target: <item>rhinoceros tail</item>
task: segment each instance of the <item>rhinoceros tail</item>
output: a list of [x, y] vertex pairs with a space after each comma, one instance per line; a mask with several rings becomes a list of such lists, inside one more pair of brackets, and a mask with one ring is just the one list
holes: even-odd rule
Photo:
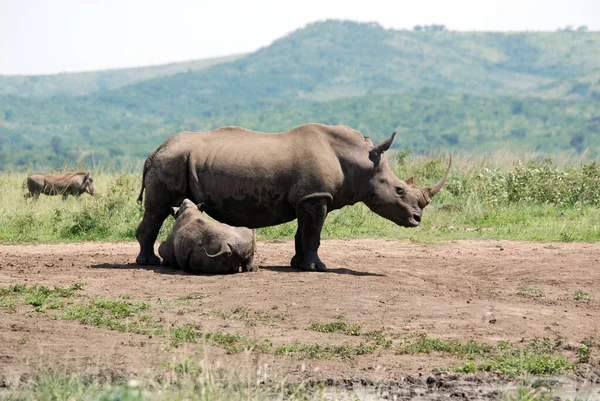
[[140, 192], [138, 197], [137, 200], [138, 203], [141, 203], [143, 199], [143, 194], [145, 187], [144, 183], [145, 179], [145, 171], [144, 171], [142, 179], [142, 183]]
[[142, 203], [143, 197], [143, 193], [145, 189], [145, 183], [144, 185], [146, 169], [144, 168], [143, 174], [142, 177], [142, 183], [140, 192], [138, 197], [137, 200], [138, 203]]
[[145, 188], [145, 179], [147, 171], [152, 164], [153, 159], [156, 154], [158, 151], [162, 146], [159, 146], [153, 153], [149, 155], [144, 164], [142, 178], [142, 183], [140, 192], [138, 197], [137, 200], [138, 203], [141, 203], [143, 199], [143, 195]]

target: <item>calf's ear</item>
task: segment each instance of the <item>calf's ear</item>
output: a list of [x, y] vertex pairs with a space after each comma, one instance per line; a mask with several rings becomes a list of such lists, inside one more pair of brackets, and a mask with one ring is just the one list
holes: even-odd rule
[[405, 183], [410, 186], [415, 186], [417, 181], [417, 176], [413, 176], [405, 180]]

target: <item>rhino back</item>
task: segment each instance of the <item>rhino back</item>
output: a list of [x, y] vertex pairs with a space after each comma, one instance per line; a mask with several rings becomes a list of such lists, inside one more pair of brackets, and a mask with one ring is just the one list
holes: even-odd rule
[[[304, 198], [316, 194], [326, 194], [331, 198], [338, 197], [341, 204], [347, 204], [347, 190], [352, 187], [345, 175], [347, 171], [357, 164], [356, 157], [363, 158], [359, 161], [368, 168], [368, 153], [364, 138], [360, 132], [344, 127], [333, 127], [317, 124], [308, 124], [283, 133], [275, 134], [266, 134], [235, 127], [227, 127], [204, 133], [181, 133], [165, 147], [164, 154], [170, 154], [170, 158], [187, 158], [189, 169], [189, 191], [197, 202], [204, 203], [208, 214], [220, 221], [237, 226], [256, 227], [278, 224], [295, 219], [295, 205]], [[164, 167], [168, 163], [173, 161], [164, 161]]]

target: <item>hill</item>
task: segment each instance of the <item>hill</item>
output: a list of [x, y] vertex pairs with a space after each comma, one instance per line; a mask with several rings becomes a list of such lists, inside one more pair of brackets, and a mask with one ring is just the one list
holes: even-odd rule
[[115, 89], [142, 81], [189, 71], [197, 71], [215, 65], [230, 62], [245, 55], [232, 55], [232, 56], [195, 60], [154, 66], [73, 73], [66, 73], [47, 75], [0, 75], [0, 95], [15, 95], [29, 97], [49, 97], [62, 95], [71, 96], [81, 96], [96, 92], [102, 92]]
[[[327, 21], [307, 26], [246, 57], [219, 66], [142, 82], [136, 86], [97, 95], [99, 101], [170, 116], [205, 112], [212, 113], [233, 104], [239, 109], [257, 109], [264, 102], [298, 100], [318, 101], [375, 93], [405, 93], [428, 87], [444, 92], [535, 96], [537, 91], [544, 90], [547, 97], [553, 94], [545, 88], [567, 84], [563, 92], [579, 84], [579, 78], [600, 73], [600, 33], [590, 32], [512, 33], [421, 32], [386, 30], [375, 24], [362, 24], [346, 21]], [[580, 99], [592, 94], [587, 90], [577, 95]], [[556, 97], [564, 94], [557, 90]]]
[[111, 90], [96, 91], [85, 96], [30, 97], [7, 95], [0, 98], [0, 168], [32, 168], [61, 167], [64, 163], [90, 165], [109, 162], [118, 167], [139, 165], [145, 156], [166, 137], [182, 130], [206, 130], [224, 125], [237, 125], [268, 132], [282, 131], [305, 122], [341, 123], [353, 126], [375, 139], [381, 139], [397, 128], [406, 134], [396, 146], [426, 149], [437, 147], [471, 150], [511, 146], [517, 148], [526, 147], [546, 151], [582, 152], [588, 148], [590, 155], [600, 155], [600, 32], [580, 32], [469, 33], [442, 31], [402, 31], [386, 30], [376, 24], [364, 24], [347, 21], [324, 21], [297, 30], [252, 54], [215, 65], [153, 78]]

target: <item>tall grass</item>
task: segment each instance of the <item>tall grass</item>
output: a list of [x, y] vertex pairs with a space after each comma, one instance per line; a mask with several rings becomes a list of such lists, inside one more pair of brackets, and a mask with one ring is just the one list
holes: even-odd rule
[[318, 401], [332, 400], [324, 396], [320, 388], [312, 388], [310, 384], [289, 382], [257, 366], [252, 373], [241, 374], [234, 372], [223, 373], [204, 360], [197, 361], [190, 357], [167, 365], [164, 373], [135, 379], [115, 378], [92, 375], [69, 373], [56, 369], [49, 369], [36, 374], [26, 383], [4, 395], [0, 392], [0, 399], [8, 401], [42, 400], [55, 401], [63, 400], [94, 401], [100, 400], [139, 401], [160, 401], [164, 400], [199, 401], [280, 401], [284, 400], [297, 401]]
[[[597, 161], [568, 159], [559, 155], [555, 158], [497, 153], [488, 156], [461, 154], [455, 156], [450, 178], [446, 186], [425, 210], [421, 226], [415, 229], [405, 229], [372, 213], [365, 205], [359, 204], [330, 213], [323, 229], [323, 238], [356, 237], [383, 237], [424, 241], [465, 238], [564, 241], [594, 241], [600, 239], [600, 165]], [[99, 171], [93, 174], [98, 192], [94, 197], [85, 194], [79, 198], [69, 197], [65, 202], [59, 197], [40, 196], [38, 201], [23, 200], [25, 174], [11, 173], [0, 173], [0, 191], [2, 198], [0, 209], [0, 242], [7, 243], [106, 240], [121, 241], [135, 240], [135, 232], [143, 214], [143, 206], [136, 203], [141, 181], [141, 174]], [[418, 175], [419, 187], [434, 184], [444, 173], [448, 157], [444, 155], [422, 156], [405, 151], [391, 157], [391, 163], [400, 179]], [[292, 239], [296, 229], [296, 222], [258, 230], [259, 239]], [[163, 238], [172, 224], [172, 218], [168, 218], [159, 237]]]

